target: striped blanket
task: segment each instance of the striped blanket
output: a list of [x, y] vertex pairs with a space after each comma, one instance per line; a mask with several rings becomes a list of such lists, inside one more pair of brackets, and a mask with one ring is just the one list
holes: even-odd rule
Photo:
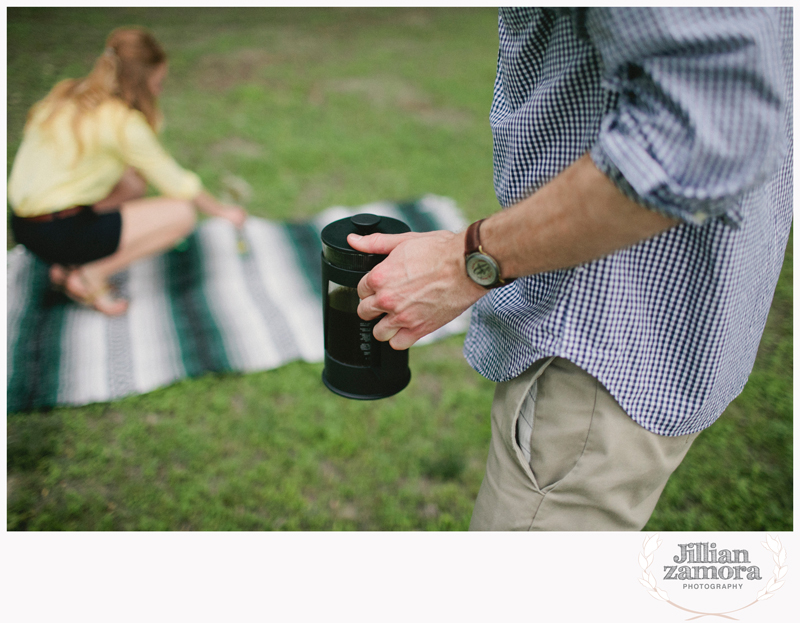
[[[295, 360], [317, 362], [323, 359], [321, 294], [320, 231], [329, 222], [364, 211], [405, 221], [415, 232], [437, 229], [462, 230], [466, 223], [452, 199], [429, 195], [407, 204], [380, 202], [353, 209], [333, 206], [306, 223], [276, 222], [250, 217], [239, 238], [234, 227], [222, 219], [206, 219], [182, 245], [166, 254], [138, 262], [114, 278], [114, 285], [131, 301], [126, 315], [112, 318], [74, 304], [48, 288], [47, 266], [19, 245], [8, 252], [7, 379], [8, 413], [59, 405], [82, 405], [147, 392], [180, 379], [212, 372], [269, 370]], [[466, 330], [467, 313], [419, 343], [423, 343]]]

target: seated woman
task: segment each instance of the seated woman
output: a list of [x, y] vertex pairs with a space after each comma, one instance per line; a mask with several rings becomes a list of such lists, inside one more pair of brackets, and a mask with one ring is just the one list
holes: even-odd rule
[[[240, 228], [247, 214], [240, 206], [222, 204], [204, 190], [197, 175], [180, 167], [159, 143], [156, 134], [162, 122], [157, 102], [168, 69], [166, 53], [149, 32], [134, 28], [113, 30], [91, 73], [83, 79], [60, 81], [43, 100], [32, 107], [8, 182], [8, 198], [13, 211], [12, 228], [16, 240], [50, 265], [50, 280], [73, 299], [111, 316], [125, 313], [129, 302], [116, 297], [108, 284], [108, 278], [139, 259], [171, 248], [194, 229], [197, 209], [209, 215], [225, 218]], [[163, 196], [143, 199], [149, 181]]]

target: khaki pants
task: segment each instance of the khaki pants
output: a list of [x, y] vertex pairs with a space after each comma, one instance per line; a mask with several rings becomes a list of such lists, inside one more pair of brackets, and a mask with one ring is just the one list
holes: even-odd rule
[[[485, 476], [478, 495], [469, 530], [641, 530], [649, 518], [670, 475], [680, 463], [698, 433], [677, 437], [660, 436], [646, 430], [631, 419], [597, 380], [564, 358], [552, 358], [539, 361], [519, 377], [497, 386], [492, 408], [492, 437]], [[523, 415], [532, 427], [530, 434], [530, 462], [526, 459], [518, 441], [518, 420]]]

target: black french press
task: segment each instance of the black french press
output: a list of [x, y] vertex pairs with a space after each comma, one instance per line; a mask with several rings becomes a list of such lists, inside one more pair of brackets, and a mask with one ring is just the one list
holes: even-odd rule
[[324, 331], [324, 367], [322, 378], [326, 386], [335, 393], [351, 399], [372, 400], [391, 396], [405, 388], [411, 379], [408, 363], [408, 350], [396, 351], [386, 342], [380, 342], [373, 336], [373, 330], [380, 318], [369, 321], [362, 320], [357, 314], [359, 299], [356, 288], [360, 280], [387, 255], [360, 253], [347, 244], [347, 236], [352, 233], [367, 235], [374, 233], [398, 234], [411, 231], [406, 224], [396, 219], [368, 214], [360, 214], [330, 223], [321, 231]]

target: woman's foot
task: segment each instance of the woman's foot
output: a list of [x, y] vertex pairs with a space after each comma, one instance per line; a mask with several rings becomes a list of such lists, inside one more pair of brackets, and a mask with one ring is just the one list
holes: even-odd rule
[[64, 280], [64, 292], [77, 303], [94, 309], [108, 316], [116, 316], [124, 314], [128, 307], [128, 301], [115, 297], [113, 290], [107, 282], [93, 283], [81, 268], [71, 270]]
[[67, 278], [69, 273], [66, 268], [58, 264], [52, 264], [49, 270], [49, 278], [54, 289], [63, 291]]

